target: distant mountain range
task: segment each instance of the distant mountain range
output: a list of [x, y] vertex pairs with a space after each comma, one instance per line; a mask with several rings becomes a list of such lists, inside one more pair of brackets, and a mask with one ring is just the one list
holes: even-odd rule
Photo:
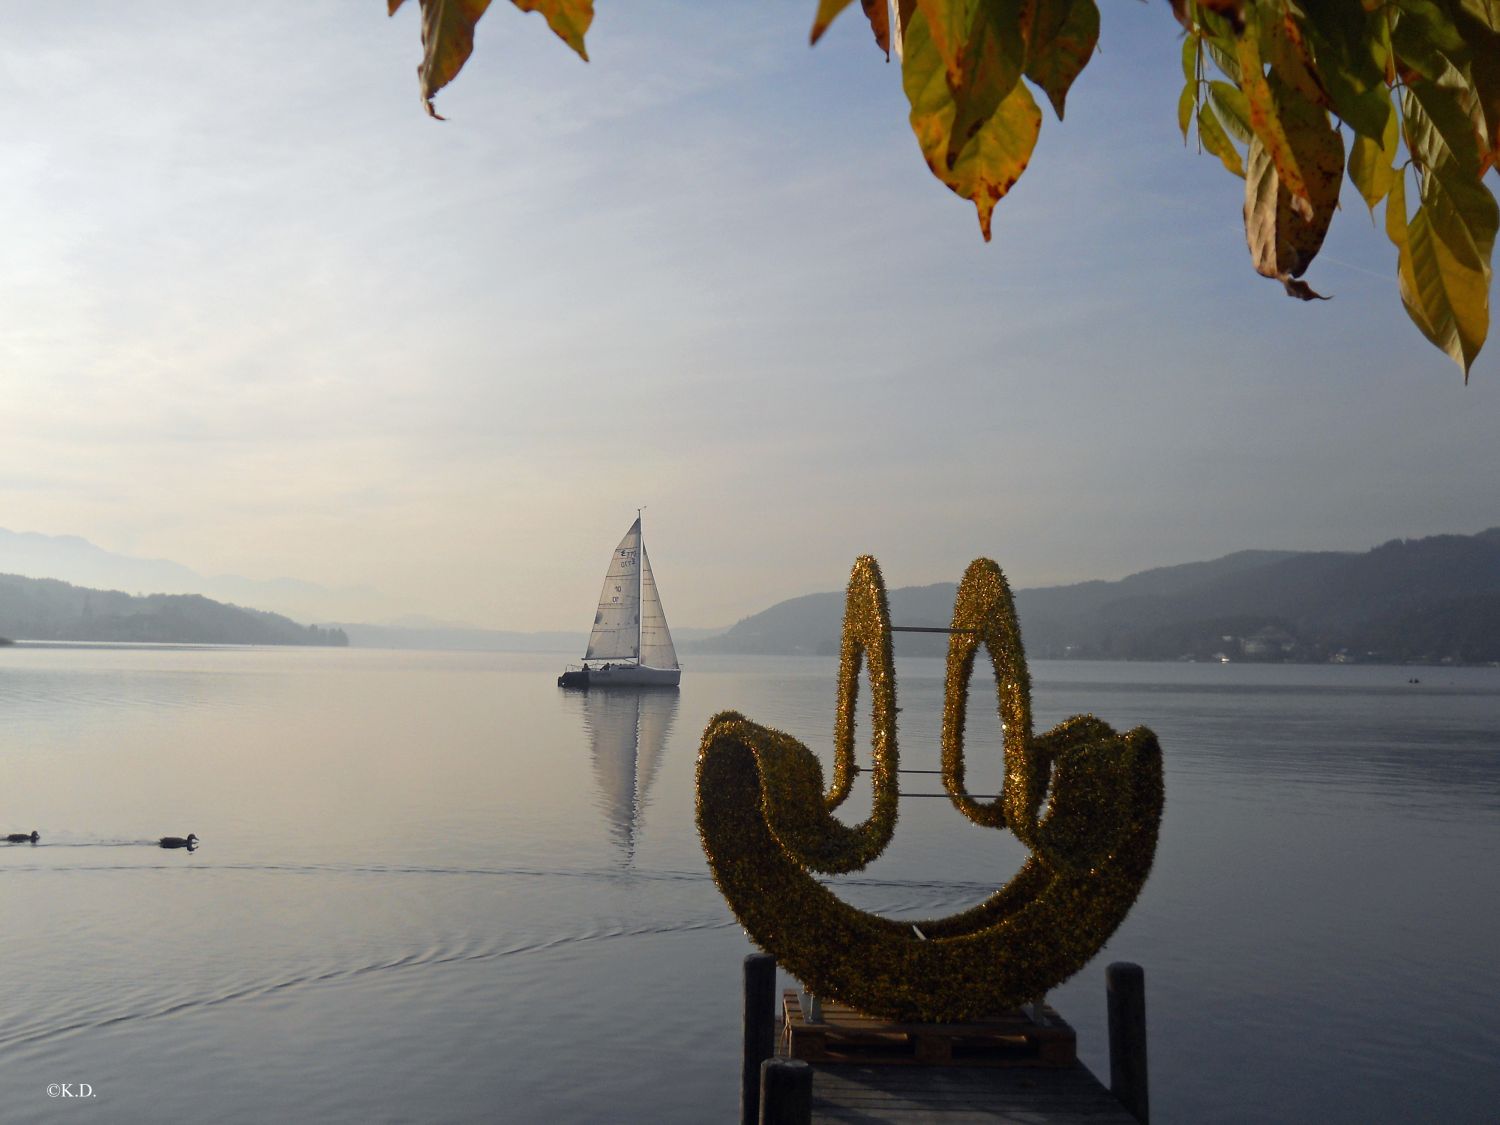
[[[1469, 536], [1451, 535], [1388, 542], [1367, 552], [1242, 551], [1216, 560], [1148, 570], [1123, 579], [1015, 591], [1016, 603], [1028, 655], [1037, 658], [1296, 661], [1359, 661], [1485, 663], [1500, 661], [1500, 527]], [[689, 651], [724, 653], [837, 653], [845, 595], [830, 591], [787, 600], [741, 621], [722, 635], [682, 646]], [[954, 583], [890, 590], [893, 624], [946, 625], [952, 615]], [[939, 653], [947, 642], [943, 636], [912, 634], [899, 638], [897, 653]]]
[[117, 591], [91, 589], [56, 580], [0, 574], [0, 635], [12, 640], [164, 643], [304, 645], [348, 645], [348, 638], [340, 629], [301, 625], [278, 614], [223, 604], [198, 595], [166, 595], [135, 596]]
[[181, 564], [161, 559], [146, 559], [111, 552], [77, 536], [56, 536], [0, 529], [0, 573], [54, 579], [86, 587], [142, 593], [199, 594], [223, 602], [261, 607], [296, 619], [313, 621], [380, 620], [394, 616], [401, 609], [379, 592], [363, 588], [333, 588], [292, 578], [261, 580], [229, 575], [205, 576]]
[[[1019, 590], [1015, 596], [1028, 654], [1035, 658], [1295, 661], [1500, 662], [1500, 527], [1471, 536], [1449, 535], [1390, 542], [1366, 552], [1243, 551], [1210, 561], [1147, 570], [1123, 579]], [[248, 603], [276, 605], [272, 590], [338, 598], [341, 592], [298, 581], [206, 580], [176, 563], [114, 555], [79, 539], [0, 531], [0, 637], [51, 640], [353, 645], [368, 647], [581, 653], [587, 639], [583, 632], [518, 633], [412, 620], [393, 625], [304, 626], [280, 614], [177, 592], [139, 596], [48, 578], [5, 573], [20, 557], [30, 570], [63, 558], [74, 575], [91, 567], [112, 575], [99, 585], [162, 589], [196, 580], [246, 584]], [[687, 653], [834, 654], [842, 631], [843, 593], [836, 590], [782, 601], [724, 631], [675, 628], [679, 650]], [[944, 583], [889, 591], [894, 623], [945, 626], [951, 616], [955, 585]], [[898, 654], [941, 653], [947, 641], [941, 635], [903, 634], [898, 641]], [[359, 615], [300, 614], [316, 620], [357, 621]]]

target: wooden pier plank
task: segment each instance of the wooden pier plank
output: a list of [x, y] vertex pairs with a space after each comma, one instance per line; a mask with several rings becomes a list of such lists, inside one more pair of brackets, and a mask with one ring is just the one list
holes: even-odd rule
[[1002, 1123], [1014, 1125], [1136, 1125], [1117, 1099], [1080, 1062], [1064, 1068], [1017, 1069], [950, 1067], [900, 1067], [813, 1063], [813, 1122], [859, 1122], [863, 1125], [971, 1125]]
[[1076, 1061], [1074, 1030], [1048, 1005], [1032, 1013], [1017, 1011], [964, 1023], [908, 1023], [871, 1017], [834, 1001], [823, 1001], [821, 1020], [810, 1023], [795, 989], [783, 991], [782, 1024], [784, 1034], [783, 1053], [812, 1063], [914, 1066], [1069, 1067]]

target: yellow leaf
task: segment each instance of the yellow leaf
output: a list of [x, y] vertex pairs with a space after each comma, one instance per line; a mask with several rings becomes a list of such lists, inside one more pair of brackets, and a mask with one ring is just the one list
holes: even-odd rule
[[1445, 330], [1451, 334], [1443, 347], [1465, 371], [1465, 377], [1486, 340], [1489, 317], [1488, 301], [1489, 281], [1486, 271], [1454, 250], [1437, 232], [1428, 207], [1423, 204], [1414, 214], [1408, 226], [1416, 283], [1430, 307], [1446, 306]]
[[[1028, 164], [1040, 130], [1041, 112], [1024, 83], [1018, 82], [965, 144], [954, 146], [953, 129], [956, 109], [944, 59], [933, 36], [922, 0], [906, 27], [903, 84], [911, 106], [910, 122], [932, 173], [954, 191], [975, 204], [985, 240], [991, 237], [990, 220], [995, 203], [1009, 191]], [[957, 157], [950, 164], [949, 151], [957, 146]]]
[[1429, 207], [1422, 205], [1408, 221], [1404, 175], [1394, 177], [1386, 202], [1386, 230], [1398, 250], [1398, 282], [1404, 307], [1423, 335], [1458, 364], [1466, 377], [1488, 334], [1488, 275], [1471, 256], [1457, 253], [1435, 233]]
[[1185, 144], [1187, 140], [1197, 102], [1197, 82], [1190, 79], [1184, 85], [1179, 97], [1178, 110], [1178, 122]]
[[541, 12], [553, 32], [573, 49], [584, 61], [588, 61], [584, 38], [593, 18], [593, 0], [512, 0], [516, 7], [525, 12]]
[[1396, 174], [1393, 165], [1397, 155], [1399, 132], [1395, 114], [1388, 116], [1383, 140], [1378, 142], [1356, 132], [1349, 156], [1348, 167], [1349, 177], [1363, 197], [1373, 216], [1374, 209], [1389, 191]]
[[1246, 172], [1239, 153], [1226, 133], [1212, 108], [1205, 105], [1199, 107], [1197, 117], [1199, 139], [1205, 150], [1218, 157], [1228, 171], [1243, 178]]

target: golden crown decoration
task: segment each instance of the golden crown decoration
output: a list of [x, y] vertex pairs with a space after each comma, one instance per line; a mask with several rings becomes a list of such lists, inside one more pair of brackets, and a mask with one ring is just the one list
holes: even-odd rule
[[[899, 799], [896, 689], [888, 604], [883, 579], [874, 557], [858, 558], [848, 583], [839, 670], [832, 781], [825, 792], [821, 762], [802, 742], [729, 710], [711, 718], [700, 746], [697, 777], [697, 823], [714, 880], [751, 939], [812, 992], [877, 1017], [942, 1022], [985, 1017], [1037, 999], [1085, 966], [1118, 927], [1137, 898], [1153, 863], [1164, 800], [1161, 752], [1155, 735], [1142, 726], [1122, 734], [1091, 715], [1074, 716], [1041, 735], [1033, 735], [1029, 676], [1013, 599], [1001, 569], [988, 558], [971, 563], [958, 587], [949, 639], [941, 738], [943, 783], [955, 808], [977, 825], [1011, 831], [1031, 853], [1011, 880], [981, 903], [951, 916], [922, 920], [888, 919], [848, 905], [814, 876], [857, 872], [880, 855], [894, 834]], [[965, 790], [964, 732], [969, 683], [981, 644], [991, 656], [1002, 728], [1004, 780], [998, 797], [978, 799]], [[870, 687], [873, 803], [869, 819], [848, 826], [832, 814], [851, 792], [855, 774], [854, 729], [860, 670], [867, 662]]]

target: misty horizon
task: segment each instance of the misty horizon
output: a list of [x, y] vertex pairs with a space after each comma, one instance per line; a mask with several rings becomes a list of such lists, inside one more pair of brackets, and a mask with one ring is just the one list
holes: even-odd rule
[[[326, 597], [330, 604], [351, 596], [384, 600], [378, 591], [331, 590], [286, 576], [265, 580], [234, 576], [204, 576], [173, 560], [135, 558], [108, 552], [78, 535], [52, 536], [0, 528], [0, 572], [64, 581], [77, 586], [107, 590], [118, 589], [137, 594], [197, 594], [249, 609], [283, 614], [305, 624], [369, 627], [371, 637], [381, 631], [440, 634], [468, 633], [551, 643], [557, 647], [539, 647], [537, 651], [562, 651], [587, 635], [587, 628], [560, 626], [531, 629], [512, 628], [503, 623], [482, 623], [409, 612], [383, 617], [351, 617], [321, 612], [295, 612], [295, 605], [309, 606]], [[815, 590], [790, 591], [783, 597], [769, 598], [728, 624], [709, 626], [672, 621], [668, 601], [669, 621], [677, 639], [688, 642], [719, 636], [782, 602], [840, 593], [842, 583]], [[1249, 552], [1277, 554], [1330, 553], [1328, 548], [1293, 553], [1265, 545], [1241, 548], [1210, 559], [1181, 559], [1116, 577], [1092, 577], [1069, 583], [1043, 583], [1027, 586], [1011, 582], [1017, 593], [1062, 589], [1094, 583], [1113, 583], [1159, 570], [1218, 561]], [[887, 583], [892, 591], [953, 584], [957, 577], [913, 584], [893, 575]], [[127, 590], [131, 583], [110, 580], [110, 574], [123, 574], [137, 580], [136, 588]], [[1370, 551], [1383, 544], [1370, 544], [1358, 549], [1330, 552], [1354, 555]], [[225, 591], [240, 591], [248, 600], [225, 596]], [[1409, 541], [1416, 537], [1398, 536], [1384, 542]], [[140, 587], [140, 583], [165, 582], [165, 586]]]

